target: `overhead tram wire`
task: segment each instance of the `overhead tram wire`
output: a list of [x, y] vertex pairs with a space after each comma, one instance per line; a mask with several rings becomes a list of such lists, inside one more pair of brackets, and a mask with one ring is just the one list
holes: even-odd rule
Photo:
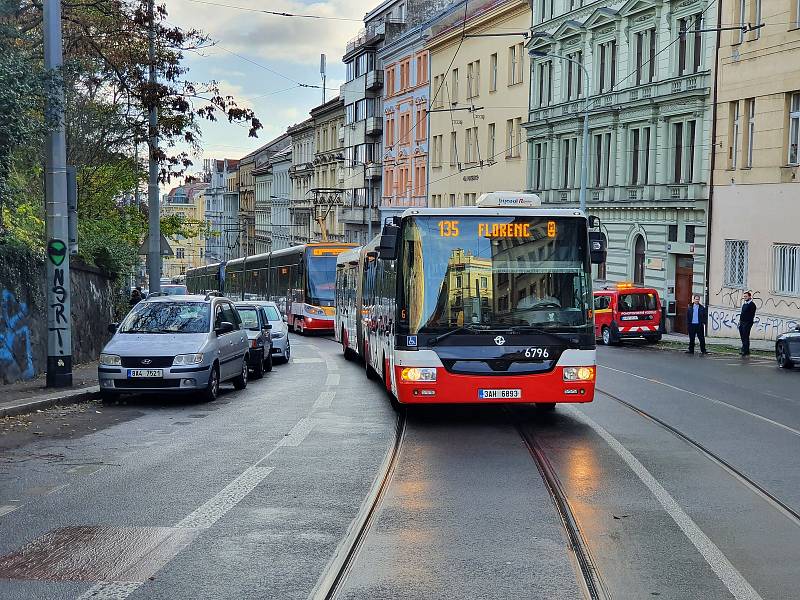
[[299, 18], [310, 19], [343, 21], [362, 22], [362, 19], [308, 14], [291, 13], [282, 11], [276, 11], [233, 5], [207, 0], [185, 0], [194, 3], [208, 5], [237, 10], [260, 13], [272, 16], [291, 18]]

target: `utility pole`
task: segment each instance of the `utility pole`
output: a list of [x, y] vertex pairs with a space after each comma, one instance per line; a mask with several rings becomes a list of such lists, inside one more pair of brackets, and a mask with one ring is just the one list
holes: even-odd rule
[[325, 104], [326, 100], [326, 56], [323, 52], [320, 56], [320, 72], [322, 80], [322, 104]]
[[149, 175], [148, 190], [149, 241], [147, 251], [148, 283], [150, 292], [160, 292], [160, 282], [162, 269], [160, 252], [161, 246], [159, 190], [157, 153], [158, 149], [158, 119], [156, 103], [155, 31], [154, 0], [148, 0], [148, 58], [149, 64], [148, 91], [148, 113]]
[[[47, 243], [46, 280], [48, 321], [48, 354], [46, 368], [46, 387], [63, 387], [72, 385], [72, 366], [70, 276], [68, 242], [68, 219], [65, 128], [64, 121], [64, 94], [63, 83], [59, 83], [47, 108], [57, 125], [47, 136], [45, 185], [46, 189], [46, 209]], [[43, 13], [45, 69], [52, 72], [59, 71], [63, 64], [60, 0], [45, 0]]]

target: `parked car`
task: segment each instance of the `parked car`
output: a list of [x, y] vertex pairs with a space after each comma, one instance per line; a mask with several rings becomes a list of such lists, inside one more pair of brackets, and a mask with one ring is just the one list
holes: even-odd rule
[[623, 339], [639, 337], [651, 343], [658, 342], [661, 338], [661, 304], [658, 291], [653, 288], [635, 286], [630, 283], [622, 282], [594, 292], [595, 337], [602, 340], [605, 345], [617, 344]]
[[236, 302], [235, 306], [242, 321], [242, 326], [247, 333], [250, 347], [249, 360], [249, 365], [253, 372], [255, 378], [262, 378], [265, 371], [270, 372], [273, 368], [272, 343], [270, 332], [272, 326], [269, 322], [262, 306], [251, 302]]
[[788, 331], [780, 335], [776, 339], [776, 359], [779, 367], [786, 369], [790, 369], [796, 364], [800, 364], [800, 325], [797, 325], [793, 331]]
[[195, 393], [207, 401], [218, 398], [220, 382], [231, 381], [236, 389], [244, 389], [248, 382], [249, 343], [246, 332], [241, 326], [241, 319], [232, 301], [216, 292], [205, 295], [159, 296], [139, 302], [120, 324], [112, 323], [109, 328], [114, 334], [100, 356], [98, 374], [102, 399], [113, 400], [121, 393], [155, 393], [164, 394]]
[[272, 328], [270, 333], [272, 341], [272, 351], [274, 359], [281, 363], [287, 363], [290, 359], [291, 351], [288, 325], [285, 320], [281, 315], [282, 314], [275, 302], [265, 301], [261, 301], [256, 303], [263, 307], [268, 320]]

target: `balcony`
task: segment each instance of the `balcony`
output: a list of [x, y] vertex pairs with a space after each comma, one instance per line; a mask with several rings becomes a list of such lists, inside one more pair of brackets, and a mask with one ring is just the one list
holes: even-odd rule
[[380, 179], [382, 176], [382, 167], [379, 165], [372, 164], [365, 166], [364, 176], [366, 180], [371, 180]]
[[385, 37], [386, 26], [384, 22], [370, 24], [361, 30], [357, 35], [347, 42], [345, 56], [359, 48], [367, 45], [377, 43]]
[[378, 135], [382, 133], [383, 125], [383, 117], [369, 117], [366, 119], [365, 130], [365, 135]]
[[366, 90], [377, 90], [382, 88], [384, 81], [384, 74], [383, 70], [379, 70], [375, 69], [366, 73]]

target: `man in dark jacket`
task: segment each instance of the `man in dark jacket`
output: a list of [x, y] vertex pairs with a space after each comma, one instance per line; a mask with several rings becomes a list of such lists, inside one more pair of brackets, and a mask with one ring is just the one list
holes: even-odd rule
[[701, 354], [707, 354], [705, 343], [705, 331], [704, 329], [707, 324], [707, 309], [700, 302], [700, 295], [696, 294], [693, 297], [693, 303], [687, 308], [687, 327], [690, 340], [688, 349], [685, 353], [694, 354], [695, 342], [695, 337], [699, 338]]
[[744, 295], [739, 321], [739, 330], [742, 346], [740, 353], [743, 357], [750, 354], [750, 333], [754, 322], [756, 311], [756, 307], [753, 301], [751, 292], [747, 291]]

